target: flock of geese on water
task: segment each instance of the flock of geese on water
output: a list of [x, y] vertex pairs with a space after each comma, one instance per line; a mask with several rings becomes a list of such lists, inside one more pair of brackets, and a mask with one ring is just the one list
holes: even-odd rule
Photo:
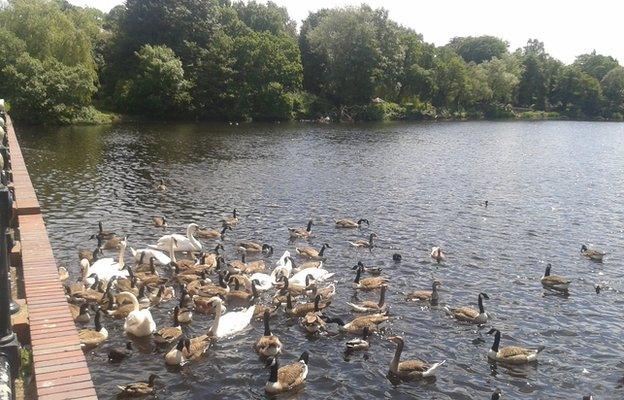
[[[328, 281], [335, 274], [324, 268], [325, 251], [332, 248], [327, 242], [319, 249], [302, 245], [296, 247], [297, 260], [286, 250], [270, 272], [266, 259], [246, 260], [249, 255], [269, 257], [273, 254], [273, 246], [252, 241], [241, 241], [235, 244], [241, 258], [227, 260], [223, 244], [225, 235], [240, 222], [236, 209], [231, 215], [223, 220], [221, 229], [204, 229], [193, 223], [188, 225], [186, 235], [167, 234], [159, 238], [155, 244], [142, 249], [130, 248], [133, 260], [128, 264], [125, 259], [127, 239], [104, 229], [100, 221], [98, 233], [90, 237], [98, 242], [95, 251], [81, 250], [79, 256], [82, 275], [77, 282], [65, 286], [68, 301], [75, 321], [83, 325], [91, 323], [91, 313], [95, 313], [93, 328], [79, 330], [82, 348], [90, 350], [104, 343], [109, 335], [103, 324], [102, 316], [123, 321], [123, 329], [130, 337], [151, 337], [157, 346], [170, 346], [163, 357], [166, 365], [179, 366], [199, 360], [214, 342], [231, 337], [241, 332], [255, 319], [263, 319], [265, 333], [254, 342], [253, 348], [271, 369], [265, 388], [269, 395], [297, 389], [303, 385], [308, 374], [309, 352], [304, 352], [296, 362], [281, 366], [279, 357], [283, 349], [282, 340], [271, 331], [270, 320], [281, 308], [287, 316], [298, 320], [300, 326], [309, 335], [324, 334], [330, 324], [336, 324], [339, 330], [355, 336], [346, 342], [346, 350], [352, 352], [369, 348], [371, 335], [379, 330], [379, 326], [390, 319], [386, 294], [390, 281], [382, 275], [381, 268], [367, 267], [360, 261], [353, 268], [353, 289], [362, 292], [379, 292], [378, 301], [369, 300], [346, 304], [358, 315], [348, 322], [330, 317], [327, 311], [336, 292], [335, 284]], [[397, 347], [389, 368], [389, 377], [401, 380], [433, 378], [446, 361], [430, 363], [417, 359], [401, 360], [405, 342], [401, 336], [387, 337]], [[492, 361], [510, 365], [534, 363], [543, 349], [516, 346], [501, 347], [501, 332], [493, 327], [487, 332], [495, 337], [486, 357]], [[489, 317], [484, 308], [484, 300], [490, 299], [486, 293], [478, 293], [476, 307], [443, 307], [446, 314], [462, 323], [480, 325], [487, 324]], [[157, 376], [152, 373], [147, 381], [119, 386], [120, 396], [137, 397], [155, 393]], [[191, 324], [195, 313], [214, 314], [214, 320], [204, 334], [194, 337], [186, 336], [182, 325]], [[405, 300], [438, 305], [440, 281], [434, 279], [430, 290], [418, 290], [407, 294]], [[571, 280], [552, 274], [549, 263], [541, 280], [543, 288], [562, 293], [567, 293]], [[157, 327], [149, 308], [170, 303], [174, 303], [172, 326]], [[305, 227], [287, 229], [291, 240], [305, 240], [311, 237], [314, 223], [311, 219]], [[119, 362], [132, 354], [132, 345], [129, 341], [125, 348], [111, 348], [108, 353], [110, 362]], [[349, 242], [354, 248], [373, 250], [377, 236], [372, 232], [366, 239]], [[341, 229], [357, 229], [363, 224], [369, 225], [368, 219], [335, 221], [335, 227]], [[580, 254], [599, 263], [606, 253], [582, 245]], [[445, 252], [439, 247], [433, 247], [430, 254], [432, 259], [439, 263], [445, 260]], [[274, 290], [270, 304], [261, 304], [260, 293]], [[163, 217], [153, 217], [153, 226], [167, 228], [167, 220]], [[198, 238], [216, 241], [214, 247], [207, 251]], [[102, 255], [104, 250], [118, 250], [118, 260]], [[60, 280], [67, 281], [70, 275], [65, 267], [59, 267]], [[497, 388], [490, 398], [501, 399], [501, 391]], [[392, 257], [397, 264], [403, 258], [396, 252]], [[177, 258], [184, 253], [188, 258]]]

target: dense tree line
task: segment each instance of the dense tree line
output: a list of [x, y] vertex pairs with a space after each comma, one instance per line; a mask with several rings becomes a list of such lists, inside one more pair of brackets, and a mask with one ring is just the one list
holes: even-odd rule
[[130, 0], [106, 14], [93, 9], [73, 6], [63, 0], [10, 0], [0, 11], [0, 94], [8, 100], [15, 118], [30, 123], [68, 123], [107, 120], [97, 109], [142, 117], [232, 120], [262, 120], [313, 119], [326, 116], [344, 120], [463, 118], [510, 118], [519, 114], [540, 117], [552, 115], [580, 119], [624, 119], [624, 68], [612, 57], [591, 53], [578, 56], [575, 62], [568, 66], [550, 56], [540, 41], [530, 39], [525, 47], [511, 52], [506, 41], [490, 36], [453, 38], [446, 46], [437, 47], [424, 41], [422, 35], [389, 19], [387, 11], [367, 6], [327, 9], [312, 13], [302, 22], [299, 31], [285, 9], [275, 4], [224, 0]]

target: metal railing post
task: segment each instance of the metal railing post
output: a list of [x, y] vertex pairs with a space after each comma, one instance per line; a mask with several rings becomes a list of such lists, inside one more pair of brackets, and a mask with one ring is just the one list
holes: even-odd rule
[[[11, 288], [9, 282], [9, 267], [8, 246], [9, 240], [8, 233], [12, 212], [12, 197], [11, 193], [7, 187], [3, 185], [0, 189], [0, 363], [4, 360], [9, 364], [6, 372], [0, 368], [0, 394], [4, 400], [8, 383], [9, 387], [8, 395], [12, 397], [13, 377], [17, 376], [20, 368], [19, 345], [16, 336], [12, 330], [11, 321], [12, 302], [11, 299]], [[5, 384], [4, 380], [9, 381]]]

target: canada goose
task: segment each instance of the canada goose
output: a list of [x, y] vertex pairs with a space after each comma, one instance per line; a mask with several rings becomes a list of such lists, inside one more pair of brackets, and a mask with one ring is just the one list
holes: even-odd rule
[[352, 269], [357, 271], [353, 284], [353, 287], [358, 290], [367, 291], [375, 290], [380, 288], [388, 283], [388, 279], [383, 277], [375, 277], [365, 278], [361, 279], [361, 275], [364, 269], [363, 265], [355, 265]]
[[69, 277], [69, 273], [66, 267], [64, 266], [58, 266], [57, 271], [58, 269], [59, 279], [62, 282], [66, 281]]
[[88, 303], [84, 303], [79, 305], [80, 306], [73, 304], [69, 304], [71, 314], [74, 321], [79, 323], [86, 324], [90, 322], [90, 314], [88, 311]]
[[157, 377], [155, 374], [150, 374], [147, 382], [138, 382], [125, 385], [118, 385], [117, 387], [121, 392], [118, 396], [123, 398], [134, 397], [140, 397], [152, 394], [155, 392], [154, 382]]
[[360, 303], [356, 304], [348, 302], [346, 304], [350, 306], [354, 311], [359, 312], [381, 312], [385, 311], [388, 307], [385, 300], [386, 293], [388, 285], [382, 285], [381, 289], [379, 302], [369, 301], [364, 301]]
[[370, 334], [370, 331], [368, 327], [364, 327], [362, 333], [361, 338], [352, 339], [346, 342], [347, 351], [354, 351], [368, 349], [370, 345], [367, 339]]
[[[131, 302], [119, 303], [119, 300], [116, 301], [114, 296], [111, 295], [111, 301], [109, 301], [108, 306], [105, 312], [111, 317], [118, 319], [125, 319], [134, 309], [134, 304]], [[144, 293], [145, 289], [144, 285], [139, 292], [139, 298]], [[126, 300], [122, 296], [121, 301]], [[114, 308], [115, 304], [118, 307]]]
[[171, 286], [166, 286], [161, 284], [156, 291], [156, 293], [152, 292], [147, 296], [151, 303], [151, 305], [158, 305], [164, 302], [167, 302], [175, 297], [175, 289]]
[[376, 233], [371, 233], [368, 240], [357, 240], [354, 242], [348, 241], [348, 243], [357, 248], [363, 248], [368, 249], [372, 251], [372, 249], [374, 246], [374, 241], [377, 237]]
[[223, 301], [218, 297], [213, 297], [212, 300], [213, 306], [215, 310], [215, 318], [208, 332], [208, 336], [214, 338], [221, 338], [231, 336], [244, 330], [250, 323], [254, 313], [255, 305], [237, 312], [228, 312], [222, 316], [222, 305]]
[[95, 235], [92, 236], [103, 241], [109, 240], [114, 238], [117, 237], [116, 233], [111, 231], [106, 231], [103, 229], [103, 225], [101, 221], [99, 221], [98, 224], [98, 233]]
[[309, 219], [308, 223], [306, 228], [288, 228], [289, 234], [291, 239], [296, 239], [298, 238], [305, 239], [310, 237], [312, 233], [311, 231], [313, 224], [313, 220]]
[[442, 285], [440, 281], [434, 279], [432, 286], [432, 291], [423, 290], [411, 292], [406, 295], [406, 301], [425, 301], [429, 302], [434, 306], [438, 304], [439, 299], [438, 288]]
[[296, 273], [302, 271], [306, 269], [321, 268], [323, 267], [323, 261], [307, 261], [302, 263], [296, 264], [292, 258], [290, 260], [292, 263], [293, 267], [292, 271]]
[[156, 331], [156, 325], [148, 308], [141, 311], [137, 297], [133, 294], [129, 292], [122, 292], [117, 296], [118, 300], [123, 299], [128, 299], [133, 304], [133, 309], [125, 319], [124, 326], [124, 330], [131, 335], [138, 337], [143, 337], [151, 335], [152, 333]]
[[218, 284], [216, 285], [211, 283], [211, 284], [204, 285], [197, 289], [196, 293], [188, 293], [194, 295], [194, 294], [204, 297], [225, 296], [229, 293], [230, 289], [224, 278], [224, 274], [220, 273], [218, 276]]
[[317, 250], [310, 247], [296, 247], [296, 251], [299, 256], [313, 260], [318, 260], [323, 261], [325, 260], [324, 256], [324, 252], [326, 248], [331, 248], [330, 244], [324, 243], [318, 252]]
[[595, 249], [588, 249], [588, 248], [584, 243], [581, 247], [581, 254], [586, 257], [590, 258], [590, 259], [595, 261], [602, 262], [603, 258], [606, 254], [606, 253], [600, 251]]
[[493, 328], [489, 330], [488, 334], [495, 334], [494, 342], [491, 348], [488, 352], [488, 359], [508, 364], [526, 364], [537, 360], [537, 355], [545, 348], [541, 346], [536, 349], [530, 349], [514, 346], [499, 348], [501, 334], [499, 330]]
[[478, 298], [478, 305], [479, 309], [478, 311], [471, 307], [451, 308], [445, 306], [445, 311], [451, 316], [456, 319], [460, 321], [476, 324], [483, 324], [488, 321], [489, 316], [484, 310], [483, 299], [489, 299], [489, 296], [485, 293], [479, 293]]
[[228, 217], [223, 220], [222, 221], [223, 225], [225, 225], [231, 228], [235, 227], [238, 223], [239, 221], [238, 214], [236, 209], [234, 209], [231, 217]]
[[193, 236], [198, 229], [198, 225], [194, 223], [190, 223], [187, 228], [186, 236], [178, 234], [173, 234], [165, 235], [158, 239], [156, 245], [147, 246], [158, 250], [171, 252], [172, 250], [179, 252], [187, 252], [202, 251], [202, 244]]
[[[122, 291], [126, 291], [131, 292], [137, 296], [139, 292], [138, 282], [138, 278], [131, 273], [128, 278], [115, 278], [116, 286], [117, 290]], [[130, 269], [129, 272], [133, 270]]]
[[[496, 388], [492, 394], [491, 399], [492, 400], [500, 400], [502, 397], [502, 391], [498, 388]], [[487, 203], [487, 201], [485, 202]], [[487, 208], [487, 204], [486, 205]], [[589, 400], [591, 400], [590, 398]]]
[[484, 207], [486, 207], [487, 208], [489, 203], [488, 199], [487, 201], [486, 199], [484, 202]]
[[154, 336], [154, 341], [159, 344], [171, 343], [179, 339], [182, 335], [182, 329], [180, 325], [179, 319], [179, 315], [180, 307], [176, 306], [173, 311], [173, 326], [169, 327], [162, 328], [157, 331]]
[[300, 386], [304, 383], [308, 373], [308, 366], [309, 354], [306, 350], [300, 357], [298, 362], [280, 367], [279, 366], [278, 357], [272, 358], [270, 374], [268, 381], [265, 386], [265, 391], [269, 394], [276, 394], [286, 392], [296, 388]]
[[333, 283], [319, 289], [316, 282], [312, 282], [307, 286], [308, 296], [309, 299], [314, 300], [318, 294], [323, 301], [329, 301], [334, 296], [336, 292], [336, 288]]
[[267, 254], [271, 253], [272, 255], [273, 250], [272, 246], [266, 244], [262, 244], [251, 241], [244, 241], [237, 244], [238, 249], [245, 253], [259, 253], [261, 252]]
[[121, 244], [124, 239], [124, 238], [118, 236], [114, 236], [108, 239], [102, 239], [98, 236], [94, 235], [92, 235], [90, 239], [97, 239], [98, 241], [98, 247], [102, 250], [117, 250], [119, 249]]
[[446, 360], [437, 363], [429, 364], [423, 361], [416, 359], [414, 360], [400, 361], [400, 357], [404, 347], [404, 339], [399, 336], [393, 336], [388, 338], [388, 340], [396, 344], [397, 346], [394, 356], [390, 364], [390, 372], [394, 375], [401, 379], [415, 379], [426, 378], [435, 376], [436, 370], [447, 361]]
[[434, 248], [433, 246], [430, 254], [431, 258], [432, 258], [438, 263], [445, 260], [446, 257], [444, 253], [441, 248], [442, 247], [435, 246]]
[[110, 362], [117, 363], [122, 361], [131, 355], [133, 350], [132, 343], [131, 341], [128, 341], [124, 347], [118, 348], [111, 348], [108, 353], [108, 359]]
[[258, 339], [254, 346], [254, 350], [260, 355], [264, 357], [273, 357], [281, 354], [282, 344], [278, 337], [272, 334], [269, 322], [271, 314], [270, 309], [265, 309], [263, 317], [264, 329], [264, 333], [262, 337]]
[[551, 265], [552, 264], [548, 263], [544, 274], [541, 279], [541, 284], [542, 282], [543, 287], [557, 291], [564, 292], [568, 292], [569, 284], [570, 286], [571, 281], [561, 276], [553, 275], [550, 274], [551, 270]]
[[248, 262], [246, 260], [245, 253], [242, 253], [240, 262], [234, 264], [236, 269], [240, 273], [251, 274], [266, 271], [266, 264], [264, 260], [259, 260]]
[[178, 321], [181, 323], [186, 324], [191, 322], [193, 317], [193, 313], [194, 303], [192, 298], [185, 289], [184, 285], [181, 290], [180, 300], [179, 304], [179, 308]]
[[289, 294], [287, 294], [286, 299], [286, 304], [285, 313], [292, 317], [300, 317], [305, 315], [310, 312], [317, 312], [322, 310], [328, 307], [331, 303], [330, 301], [321, 303], [321, 296], [319, 295], [316, 296], [313, 302], [303, 303], [293, 307], [292, 300], [292, 296]]
[[168, 226], [166, 218], [163, 216], [154, 216], [152, 219], [154, 227], [165, 228]]
[[94, 263], [97, 259], [98, 258], [98, 254], [101, 254], [101, 250], [99, 246], [93, 250], [93, 251], [85, 249], [81, 250], [79, 250], [78, 256], [80, 261], [84, 259], [86, 259], [89, 263], [90, 264]]
[[374, 314], [363, 316], [357, 317], [348, 323], [344, 323], [341, 318], [324, 318], [327, 323], [337, 323], [340, 327], [341, 330], [354, 334], [362, 334], [364, 328], [368, 327], [369, 331], [373, 332], [377, 331], [378, 325], [388, 320], [389, 316], [385, 313], [380, 313], [378, 314]]
[[94, 320], [95, 329], [83, 329], [79, 331], [79, 337], [82, 348], [89, 349], [98, 346], [108, 338], [108, 332], [105, 327], [101, 325], [100, 317], [101, 313], [99, 309], [96, 312]]
[[167, 187], [165, 184], [164, 179], [161, 178], [159, 183], [156, 188], [160, 191], [167, 191], [168, 188]]
[[335, 221], [335, 227], [338, 228], [360, 228], [362, 223], [366, 223], [367, 226], [370, 226], [369, 220], [361, 218], [357, 222], [353, 220], [349, 219], [343, 219]]
[[382, 273], [383, 269], [380, 267], [367, 267], [360, 261], [358, 261], [357, 266], [361, 267], [363, 270], [363, 272], [365, 272], [373, 276], [378, 276]]
[[165, 363], [168, 365], [173, 365], [182, 366], [191, 361], [197, 360], [203, 356], [210, 346], [212, 342], [212, 338], [205, 334], [189, 339], [184, 337], [180, 338], [178, 342], [165, 356]]
[[144, 264], [145, 254], [147, 253], [142, 253], [141, 259], [139, 261], [136, 266], [133, 267], [133, 272], [140, 273], [146, 273], [149, 275], [158, 275], [156, 271], [155, 257], [149, 257], [148, 262]]
[[231, 230], [233, 229], [228, 225], [224, 224], [221, 230], [211, 229], [202, 228], [197, 230], [196, 235], [197, 237], [205, 239], [214, 239], [219, 238], [223, 240], [228, 229]]
[[253, 281], [251, 284], [251, 292], [244, 290], [240, 290], [241, 283], [238, 279], [234, 278], [235, 282], [235, 286], [234, 290], [230, 290], [230, 291], [226, 296], [227, 300], [230, 301], [238, 300], [239, 301], [251, 301], [256, 298], [258, 298], [258, 293], [255, 287], [255, 283]]

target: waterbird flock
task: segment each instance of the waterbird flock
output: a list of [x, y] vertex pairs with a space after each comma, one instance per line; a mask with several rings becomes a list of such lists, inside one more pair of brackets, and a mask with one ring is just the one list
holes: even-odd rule
[[[397, 316], [391, 314], [386, 294], [391, 282], [378, 267], [367, 267], [359, 260], [352, 269], [352, 289], [339, 289], [370, 293], [376, 297], [356, 303], [346, 302], [355, 315], [349, 322], [331, 316], [330, 309], [337, 282], [329, 280], [337, 273], [325, 269], [326, 250], [334, 248], [326, 242], [318, 250], [300, 243], [295, 246], [297, 260], [286, 249], [270, 271], [269, 258], [275, 253], [272, 245], [245, 240], [234, 243], [239, 255], [225, 253], [226, 234], [241, 222], [235, 209], [232, 215], [222, 220], [222, 229], [206, 229], [194, 223], [188, 224], [185, 235], [175, 233], [163, 235], [145, 248], [137, 249], [128, 246], [128, 238], [105, 230], [101, 222], [92, 238], [98, 240], [94, 251], [79, 250], [81, 274], [76, 283], [66, 284], [67, 297], [74, 321], [82, 327], [78, 334], [85, 351], [104, 345], [110, 335], [104, 324], [115, 324], [114, 320], [123, 320], [123, 329], [130, 339], [149, 338], [156, 346], [164, 348], [163, 363], [169, 366], [182, 366], [200, 361], [214, 342], [242, 334], [253, 321], [262, 320], [265, 334], [258, 338], [249, 338], [250, 344], [260, 357], [259, 370], [269, 368], [265, 390], [269, 395], [300, 389], [306, 381], [310, 352], [306, 350], [297, 360], [285, 365], [280, 365], [280, 356], [289, 343], [283, 343], [271, 330], [271, 320], [280, 312], [297, 322], [302, 332], [301, 341], [312, 335], [335, 335], [333, 329], [353, 336], [343, 345], [346, 352], [370, 349], [374, 337], [384, 338], [384, 323]], [[447, 361], [429, 362], [418, 359], [400, 361], [406, 342], [400, 335], [385, 338], [397, 347], [388, 369], [388, 378], [392, 380], [433, 379]], [[534, 363], [545, 347], [527, 348], [516, 346], [500, 347], [501, 331], [493, 326], [487, 333], [493, 335], [493, 343], [486, 356], [489, 361], [509, 365]], [[446, 305], [440, 309], [460, 323], [484, 326], [492, 317], [485, 311], [484, 300], [492, 299], [485, 293], [477, 293], [477, 309], [469, 306], [453, 307]], [[430, 305], [432, 313], [439, 302], [440, 280], [433, 280], [431, 290], [415, 290], [405, 295], [405, 302], [419, 302]], [[152, 373], [146, 381], [119, 386], [120, 396], [137, 397], [155, 393], [157, 376]], [[552, 265], [548, 264], [540, 281], [544, 289], [567, 295], [572, 280], [551, 274]], [[194, 313], [214, 315], [214, 319], [201, 335], [189, 337], [184, 327], [194, 323]], [[150, 310], [154, 307], [172, 308], [172, 326], [157, 327]], [[125, 347], [107, 349], [110, 362], [120, 362], [133, 356], [133, 348], [130, 340]], [[305, 227], [288, 228], [287, 233], [292, 242], [308, 240], [312, 235], [313, 219]], [[364, 222], [369, 227], [369, 221], [362, 218], [358, 220], [344, 219], [335, 221], [335, 229], [359, 229]], [[354, 247], [372, 251], [378, 236], [371, 232], [366, 239], [346, 242]], [[582, 245], [580, 254], [595, 262], [602, 262], [605, 253]], [[430, 258], [439, 265], [447, 256], [439, 246], [431, 248]], [[153, 217], [153, 226], [167, 229], [166, 217]], [[104, 250], [118, 250], [118, 258], [103, 257]], [[63, 266], [59, 271], [60, 280], [67, 281], [70, 274]], [[215, 242], [207, 251], [198, 237]], [[134, 262], [126, 264], [125, 253], [129, 247]], [[396, 264], [402, 261], [402, 254], [394, 253], [391, 257]], [[491, 399], [501, 399], [501, 390], [495, 389]], [[157, 190], [167, 190], [162, 181]], [[247, 256], [261, 258], [247, 262]]]

